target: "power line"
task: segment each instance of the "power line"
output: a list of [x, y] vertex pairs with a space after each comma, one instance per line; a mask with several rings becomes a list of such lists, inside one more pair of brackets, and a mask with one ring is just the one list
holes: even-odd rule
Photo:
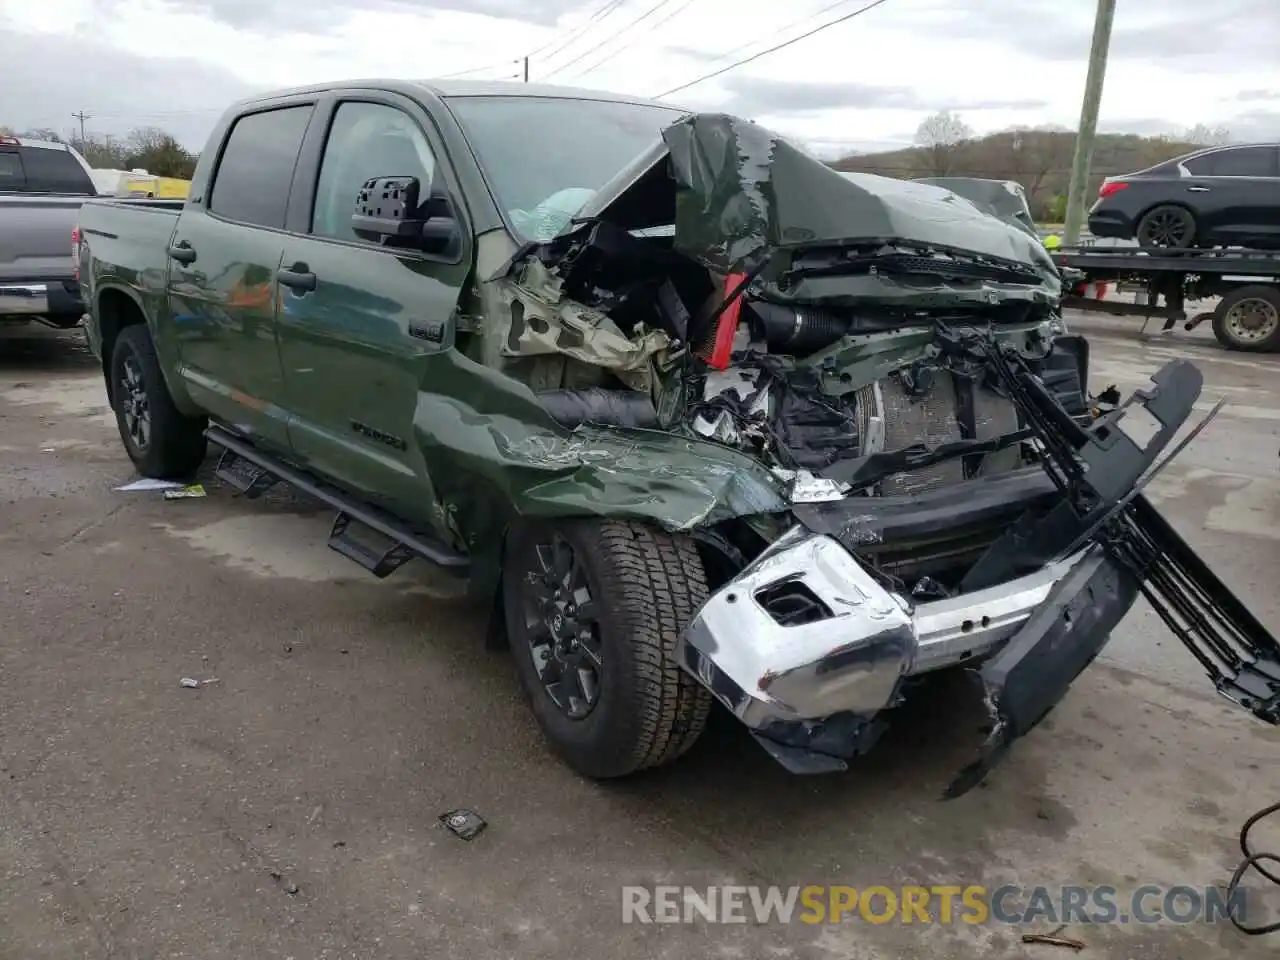
[[[626, 0], [609, 0], [590, 17], [576, 28], [570, 31], [555, 48], [547, 52], [542, 59], [549, 60], [561, 52], [588, 31], [592, 25], [606, 18], [626, 2]], [[529, 54], [530, 58], [537, 56], [555, 41], [555, 37], [549, 43]]]
[[549, 78], [584, 59], [592, 53], [610, 44], [624, 33], [662, 8], [673, 1], [671, 0], [659, 0], [654, 5], [648, 8], [639, 16], [602, 41], [602, 43], [593, 50], [587, 51], [548, 73], [544, 79]]
[[82, 142], [85, 140], [85, 124], [86, 120], [91, 119], [91, 115], [82, 110], [71, 114], [71, 116], [79, 121], [80, 129], [80, 138]]
[[660, 99], [718, 76], [810, 37], [831, 27], [847, 21], [867, 12], [887, 2], [887, 0], [871, 0], [873, 1], [850, 13], [821, 25], [796, 37], [734, 62], [722, 68], [699, 77], [657, 95], [654, 99]]
[[519, 64], [521, 59], [506, 60], [501, 62], [444, 75], [435, 79], [446, 79], [460, 77], [491, 70], [505, 68], [509, 66]]
[[798, 26], [806, 25], [834, 9], [854, 1], [852, 0], [838, 0], [774, 30], [769, 38], [757, 37], [720, 54], [711, 59], [708, 63], [718, 63], [745, 50], [756, 46], [764, 40], [784, 34]]
[[[684, 11], [698, 0], [685, 0], [681, 4], [672, 10], [665, 16], [650, 24], [638, 34], [632, 37], [630, 42], [619, 53], [625, 52], [628, 47], [633, 46], [638, 38], [652, 32]], [[612, 58], [613, 54], [607, 53], [573, 76], [575, 82], [590, 73]]]

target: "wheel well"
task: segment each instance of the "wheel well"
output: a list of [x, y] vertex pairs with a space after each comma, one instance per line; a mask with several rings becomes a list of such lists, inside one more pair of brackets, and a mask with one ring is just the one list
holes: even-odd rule
[[99, 294], [97, 305], [97, 320], [101, 341], [102, 364], [109, 400], [114, 401], [111, 392], [110, 362], [116, 341], [121, 331], [129, 326], [145, 323], [145, 316], [141, 308], [134, 299], [122, 291], [115, 289], [106, 289]]

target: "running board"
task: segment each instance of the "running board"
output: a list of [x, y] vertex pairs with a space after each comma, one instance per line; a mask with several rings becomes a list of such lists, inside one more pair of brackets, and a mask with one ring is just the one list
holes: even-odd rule
[[411, 531], [394, 517], [372, 506], [359, 503], [335, 487], [277, 460], [220, 427], [212, 426], [205, 431], [209, 441], [223, 449], [215, 475], [253, 500], [278, 482], [288, 484], [337, 510], [328, 542], [330, 548], [356, 562], [379, 578], [385, 578], [415, 556], [461, 577], [468, 575], [468, 558], [427, 535]]

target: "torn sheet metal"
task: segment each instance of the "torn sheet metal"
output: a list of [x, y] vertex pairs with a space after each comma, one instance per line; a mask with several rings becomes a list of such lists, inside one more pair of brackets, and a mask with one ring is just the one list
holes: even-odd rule
[[611, 372], [633, 389], [648, 394], [653, 388], [652, 362], [666, 353], [672, 343], [662, 330], [634, 331], [629, 337], [605, 314], [561, 296], [560, 283], [548, 267], [535, 259], [524, 262], [516, 280], [501, 282], [502, 295], [510, 316], [510, 325], [502, 353], [509, 357], [530, 357], [560, 354]]
[[[1039, 240], [988, 215], [971, 204], [939, 203], [941, 191], [922, 184], [869, 175], [849, 178], [762, 126], [725, 114], [694, 113], [663, 130], [665, 151], [654, 150], [642, 160], [654, 171], [667, 161], [675, 184], [675, 248], [721, 274], [748, 272], [782, 252], [784, 261], [801, 249], [898, 240], [1018, 264], [1034, 272], [1042, 281], [1035, 289], [1018, 291], [1008, 285], [984, 283], [939, 285], [902, 282], [876, 274], [802, 282], [787, 294], [790, 298], [856, 300], [861, 296], [928, 301], [943, 285], [949, 297], [984, 299], [996, 296], [1021, 296], [1044, 304], [1058, 299], [1060, 288], [1059, 273]], [[579, 213], [578, 219], [609, 218], [647, 206], [634, 201], [636, 193], [654, 188], [650, 172], [633, 169], [602, 189]]]

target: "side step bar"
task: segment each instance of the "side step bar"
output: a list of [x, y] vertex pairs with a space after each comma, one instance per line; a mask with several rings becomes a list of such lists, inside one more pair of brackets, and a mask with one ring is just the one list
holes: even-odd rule
[[335, 487], [280, 462], [220, 427], [211, 426], [205, 431], [208, 439], [223, 450], [215, 475], [250, 499], [256, 499], [278, 482], [294, 487], [337, 510], [328, 542], [330, 548], [356, 562], [379, 578], [385, 578], [415, 556], [463, 578], [468, 574], [469, 559], [427, 535], [410, 531], [394, 518], [375, 507], [358, 503]]

